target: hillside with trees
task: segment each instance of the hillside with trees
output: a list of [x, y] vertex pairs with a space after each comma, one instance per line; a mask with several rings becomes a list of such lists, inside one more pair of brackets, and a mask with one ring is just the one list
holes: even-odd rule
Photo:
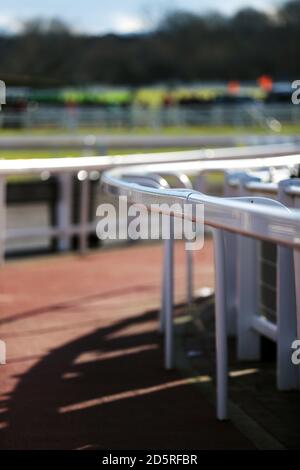
[[270, 14], [250, 8], [241, 10], [231, 17], [226, 17], [219, 14], [198, 15], [182, 11], [175, 11], [164, 17], [152, 31], [141, 34], [124, 35], [108, 34], [101, 36], [78, 35], [72, 32], [69, 27], [59, 20], [46, 21], [39, 19], [25, 23], [22, 31], [16, 36], [1, 35], [0, 40], [0, 78], [13, 85], [53, 86], [69, 84], [93, 83], [134, 85], [151, 84], [161, 82], [194, 82], [200, 80], [226, 80], [230, 79], [247, 80], [255, 79], [262, 74], [267, 74], [278, 80], [284, 80], [300, 78], [300, 0], [293, 0], [284, 4]]

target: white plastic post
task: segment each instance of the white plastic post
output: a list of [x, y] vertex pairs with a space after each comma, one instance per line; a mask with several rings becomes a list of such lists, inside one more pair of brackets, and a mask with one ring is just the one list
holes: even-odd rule
[[87, 227], [89, 220], [89, 204], [90, 188], [90, 184], [89, 175], [87, 174], [85, 178], [81, 181], [80, 204], [80, 251], [83, 255], [87, 250], [87, 242], [88, 236]]
[[[292, 363], [291, 358], [291, 344], [297, 337], [297, 322], [298, 324], [298, 338], [300, 338], [300, 293], [299, 289], [300, 275], [299, 251], [282, 246], [278, 246], [277, 257], [277, 323], [278, 327], [277, 352], [277, 385], [280, 390], [285, 390], [298, 389], [300, 384], [299, 379], [299, 368]], [[285, 191], [291, 185], [300, 186], [300, 180], [290, 179], [279, 182], [278, 191], [278, 197], [281, 203], [288, 207], [294, 207], [294, 198]]]
[[[297, 334], [296, 339], [300, 340], [300, 251], [295, 249], [294, 252], [294, 267], [295, 277], [296, 305], [296, 312], [297, 330]], [[298, 365], [299, 366], [294, 366], [295, 371], [296, 369], [297, 377], [297, 383], [298, 387], [296, 388], [300, 388], [300, 366]], [[291, 354], [291, 348], [290, 350], [290, 356]], [[291, 355], [290, 358], [291, 360]]]
[[[278, 246], [277, 257], [277, 351], [277, 384], [279, 389], [286, 390], [295, 388], [297, 383], [296, 371], [291, 362], [291, 344], [296, 335], [295, 297], [293, 263], [292, 253], [290, 249], [282, 246]], [[259, 276], [258, 253], [258, 242], [247, 237], [239, 236], [239, 286], [238, 293], [239, 297], [238, 308], [238, 359], [251, 360], [259, 359], [260, 353], [259, 334], [255, 332], [253, 327], [255, 316], [259, 314], [258, 301], [258, 282]], [[286, 203], [284, 196], [284, 188], [287, 184], [283, 181], [279, 186], [279, 196], [281, 202], [264, 198], [249, 198], [249, 201], [264, 205], [284, 208], [282, 202]]]
[[[224, 233], [225, 250], [227, 254], [226, 259], [226, 279], [227, 291], [226, 289], [227, 297], [227, 330], [229, 336], [235, 336], [237, 331], [237, 235], [229, 232]], [[226, 171], [224, 174], [224, 196], [229, 197], [240, 196], [240, 186], [237, 188], [232, 188], [230, 184], [230, 179], [234, 176]]]
[[162, 263], [161, 284], [161, 306], [159, 316], [159, 333], [164, 333], [165, 329], [165, 313], [166, 305], [165, 301], [166, 297], [166, 286], [167, 268], [166, 264], [167, 258], [167, 253], [168, 247], [165, 239], [163, 243], [162, 248]]
[[[186, 270], [186, 299], [187, 305], [191, 305], [193, 301], [193, 254], [191, 250], [185, 250]], [[183, 188], [193, 190], [193, 186], [190, 177], [184, 173], [180, 172], [171, 172], [173, 171], [167, 172], [165, 170], [162, 174], [163, 177], [170, 176], [174, 179], [175, 178], [177, 180], [174, 187], [179, 188]]]
[[260, 339], [258, 334], [252, 329], [253, 317], [258, 314], [258, 284], [259, 276], [258, 253], [259, 246], [257, 240], [242, 236], [238, 236], [238, 251], [237, 255], [238, 263], [238, 270], [237, 309], [238, 313], [237, 318], [237, 352], [239, 360], [256, 360], [260, 358]]
[[225, 255], [224, 234], [223, 230], [213, 229], [214, 247], [215, 277], [215, 310], [216, 332], [216, 351], [217, 373], [217, 418], [220, 420], [226, 420], [228, 417], [228, 357], [227, 340], [227, 330], [226, 307], [226, 290], [225, 267]]
[[[259, 360], [261, 355], [260, 346], [260, 337], [254, 330], [252, 325], [254, 316], [259, 315], [259, 284], [260, 274], [259, 263], [260, 245], [258, 241], [248, 237], [236, 236], [237, 244], [237, 288], [236, 293], [237, 339], [237, 351], [238, 359], [243, 360]], [[250, 175], [245, 172], [238, 172], [233, 175], [239, 182], [239, 188], [240, 196], [247, 196], [246, 184], [250, 182], [260, 182], [262, 179]], [[250, 204], [251, 198], [248, 199]]]
[[295, 278], [293, 252], [289, 247], [278, 246], [277, 253], [277, 326], [278, 330], [277, 341], [277, 385], [279, 390], [289, 390], [298, 388], [298, 371], [296, 366], [291, 362], [291, 348], [292, 342], [296, 339], [297, 335], [296, 309]]
[[6, 229], [6, 180], [5, 176], [0, 176], [0, 264], [3, 264], [5, 260], [5, 249]]
[[[227, 319], [228, 335], [233, 336], [237, 335], [237, 324], [238, 320], [237, 318], [239, 310], [238, 303], [238, 298], [239, 296], [237, 291], [238, 287], [238, 264], [239, 260], [238, 251], [238, 235], [226, 232], [224, 234], [225, 243], [226, 261], [227, 308]], [[249, 175], [245, 172], [239, 171], [225, 174], [225, 188], [224, 193], [226, 197], [230, 197], [245, 196], [246, 191], [245, 188], [245, 184], [251, 181], [259, 182], [260, 178]], [[232, 177], [237, 183], [234, 188], [230, 186], [230, 179], [232, 179]]]
[[224, 232], [225, 253], [226, 259], [226, 285], [227, 307], [227, 332], [229, 336], [235, 336], [237, 331], [237, 310], [236, 306], [237, 302], [237, 288], [236, 290], [237, 282], [237, 235], [228, 232]]
[[196, 179], [195, 184], [194, 186], [196, 190], [202, 193], [206, 193], [209, 191], [207, 191], [206, 172], [204, 171], [200, 171]]
[[185, 249], [186, 263], [186, 280], [187, 298], [187, 302], [188, 306], [191, 306], [193, 302], [193, 252], [194, 251]]
[[[295, 282], [296, 304], [296, 312], [297, 332], [297, 339], [300, 340], [300, 250], [294, 249], [294, 264]], [[300, 209], [300, 197], [294, 197], [294, 208]], [[295, 367], [298, 369], [298, 387], [300, 390], [300, 369], [299, 365]], [[293, 179], [293, 184], [300, 186], [300, 179]]]
[[169, 219], [170, 229], [170, 238], [165, 240], [165, 252], [166, 262], [165, 269], [166, 267], [165, 276], [165, 315], [164, 319], [165, 325], [165, 367], [167, 370], [172, 369], [174, 364], [173, 339], [173, 301], [174, 293], [173, 295], [174, 287], [174, 222], [171, 216]]
[[64, 173], [59, 175], [58, 182], [59, 180], [59, 198], [57, 206], [57, 219], [58, 227], [64, 231], [64, 233], [60, 234], [58, 238], [58, 251], [68, 251], [71, 247], [71, 237], [68, 231], [72, 223], [72, 173]]

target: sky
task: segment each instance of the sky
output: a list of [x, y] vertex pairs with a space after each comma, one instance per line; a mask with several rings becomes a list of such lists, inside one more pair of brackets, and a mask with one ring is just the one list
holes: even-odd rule
[[108, 32], [125, 33], [132, 33], [151, 28], [165, 12], [176, 9], [184, 9], [189, 11], [201, 13], [216, 10], [226, 14], [230, 14], [245, 6], [250, 6], [270, 11], [281, 1], [279, 0], [152, 0], [69, 0], [10, 0], [1, 5], [0, 14], [0, 30], [10, 33], [14, 33], [19, 31], [24, 20], [40, 17], [45, 18], [51, 18], [55, 17], [63, 19], [76, 31], [93, 34], [100, 34]]

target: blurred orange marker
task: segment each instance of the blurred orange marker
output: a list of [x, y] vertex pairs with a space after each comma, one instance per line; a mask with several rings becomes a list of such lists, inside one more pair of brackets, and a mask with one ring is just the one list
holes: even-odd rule
[[266, 75], [261, 75], [257, 80], [257, 82], [261, 89], [262, 89], [265, 91], [271, 91], [272, 89], [273, 83], [272, 78]]

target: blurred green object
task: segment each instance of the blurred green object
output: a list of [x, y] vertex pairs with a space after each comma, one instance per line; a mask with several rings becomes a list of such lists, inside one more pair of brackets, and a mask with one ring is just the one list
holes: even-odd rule
[[[102, 87], [98, 86], [82, 87], [65, 87], [61, 88], [37, 89], [31, 88], [15, 89], [11, 86], [8, 90], [8, 97], [10, 100], [21, 99], [29, 104], [34, 103], [60, 105], [83, 105], [124, 106], [137, 105], [149, 107], [157, 107], [164, 106], [168, 104], [176, 104], [182, 101], [192, 99], [204, 103], [213, 102], [215, 99], [229, 95], [226, 82], [217, 85], [209, 84], [187, 85], [170, 86], [164, 85], [132, 88], [126, 87]], [[251, 85], [240, 85], [239, 96], [246, 97], [256, 100], [261, 100], [265, 98], [265, 93], [255, 84]]]

